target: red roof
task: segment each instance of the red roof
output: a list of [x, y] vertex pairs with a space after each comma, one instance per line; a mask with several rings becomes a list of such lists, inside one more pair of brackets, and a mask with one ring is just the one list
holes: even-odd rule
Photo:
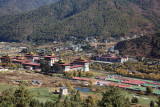
[[146, 81], [134, 80], [135, 79], [122, 78], [116, 77], [114, 78], [123, 80], [123, 83], [131, 84], [138, 85], [146, 83]]
[[69, 67], [72, 69], [73, 68], [81, 67], [85, 65], [77, 65]]
[[149, 84], [160, 85], [160, 83], [150, 82], [149, 83]]
[[118, 86], [118, 84], [116, 83], [112, 83], [109, 85], [114, 86]]
[[7, 63], [3, 63], [2, 65], [7, 65]]
[[16, 59], [20, 59], [21, 60], [23, 58], [23, 60], [28, 58], [27, 57], [17, 57]]
[[23, 60], [12, 60], [12, 62], [17, 62], [21, 63], [25, 61]]
[[72, 64], [70, 63], [66, 63], [64, 64], [59, 64], [63, 66], [68, 66]]
[[59, 57], [55, 55], [53, 56], [43, 56], [46, 58], [54, 58]]
[[139, 81], [123, 81], [123, 83], [131, 84], [136, 85], [138, 85], [146, 83], [147, 82]]
[[34, 63], [22, 63], [25, 65], [36, 66], [40, 66], [40, 64]]
[[12, 57], [9, 59], [18, 59], [16, 57]]
[[99, 79], [106, 79], [108, 77], [102, 76], [98, 76]]
[[38, 57], [40, 55], [25, 55], [25, 57]]
[[0, 57], [1, 58], [6, 58], [4, 57]]
[[132, 87], [131, 85], [121, 84], [119, 84], [120, 89], [121, 88]]
[[30, 60], [12, 60], [12, 62], [15, 62], [24, 63], [33, 62]]
[[36, 69], [34, 70], [41, 71], [41, 69], [40, 69]]

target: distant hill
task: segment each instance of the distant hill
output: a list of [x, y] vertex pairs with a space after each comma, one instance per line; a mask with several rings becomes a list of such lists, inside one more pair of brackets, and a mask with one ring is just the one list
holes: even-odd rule
[[40, 43], [56, 41], [65, 41], [72, 40], [71, 36], [77, 37], [77, 40], [81, 41], [88, 37], [94, 37], [102, 40], [106, 40], [110, 38], [110, 37], [114, 38], [125, 37], [129, 35], [138, 34], [145, 34], [156, 31], [160, 30], [160, 0], [61, 0], [56, 3], [46, 6], [40, 8], [26, 13], [20, 14], [13, 16], [4, 16], [0, 18], [0, 41], [17, 41], [15, 42], [30, 41]]
[[33, 10], [41, 6], [43, 6], [48, 5], [57, 1], [59, 0], [0, 0], [0, 16], [7, 15], [16, 14], [31, 10]]
[[118, 43], [115, 47], [117, 49], [121, 52], [119, 53], [123, 55], [136, 56], [142, 56], [151, 57], [160, 58], [160, 33], [157, 33], [153, 35], [149, 35], [134, 39], [130, 40], [123, 41]]

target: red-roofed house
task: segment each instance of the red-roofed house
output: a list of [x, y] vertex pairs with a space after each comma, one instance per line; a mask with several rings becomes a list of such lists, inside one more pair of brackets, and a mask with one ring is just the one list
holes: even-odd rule
[[26, 69], [29, 70], [33, 70], [33, 67], [31, 66], [26, 66]]
[[107, 55], [98, 56], [97, 55], [96, 60], [101, 61], [115, 62], [119, 63], [123, 63], [127, 61], [128, 61], [128, 57], [118, 57], [114, 54], [105, 54]]
[[9, 67], [1, 67], [0, 65], [0, 71], [8, 71], [9, 69]]
[[25, 57], [29, 60], [30, 60], [34, 62], [36, 60], [34, 59], [39, 59], [39, 55], [25, 55]]
[[25, 69], [26, 68], [30, 66], [33, 68], [31, 69], [40, 69], [40, 64], [34, 63], [22, 63]]
[[[89, 71], [89, 61], [85, 60], [76, 60], [71, 63], [64, 63], [59, 65], [61, 66], [63, 71], [75, 71], [79, 70], [84, 71], [84, 72]], [[54, 65], [52, 68], [52, 72], [56, 72], [54, 68]]]
[[59, 56], [53, 55], [49, 55], [51, 56], [45, 56], [44, 59], [50, 62], [49, 63], [52, 67], [54, 63], [58, 61], [59, 61]]

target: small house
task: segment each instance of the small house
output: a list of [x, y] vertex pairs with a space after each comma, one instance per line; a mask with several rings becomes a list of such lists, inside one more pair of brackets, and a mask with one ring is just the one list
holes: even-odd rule
[[60, 87], [60, 94], [63, 95], [67, 95], [68, 93], [68, 88], [66, 87]]

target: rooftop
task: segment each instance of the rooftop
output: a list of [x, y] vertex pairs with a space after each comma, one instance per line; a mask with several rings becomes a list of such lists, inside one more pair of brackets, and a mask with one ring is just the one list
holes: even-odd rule
[[59, 56], [54, 55], [52, 56], [43, 56], [46, 58], [55, 58]]
[[81, 67], [85, 65], [76, 65], [74, 66], [70, 66], [71, 70], [73, 68]]
[[25, 55], [25, 57], [39, 57], [39, 55]]
[[25, 65], [36, 66], [40, 66], [40, 64], [34, 63], [22, 63]]

